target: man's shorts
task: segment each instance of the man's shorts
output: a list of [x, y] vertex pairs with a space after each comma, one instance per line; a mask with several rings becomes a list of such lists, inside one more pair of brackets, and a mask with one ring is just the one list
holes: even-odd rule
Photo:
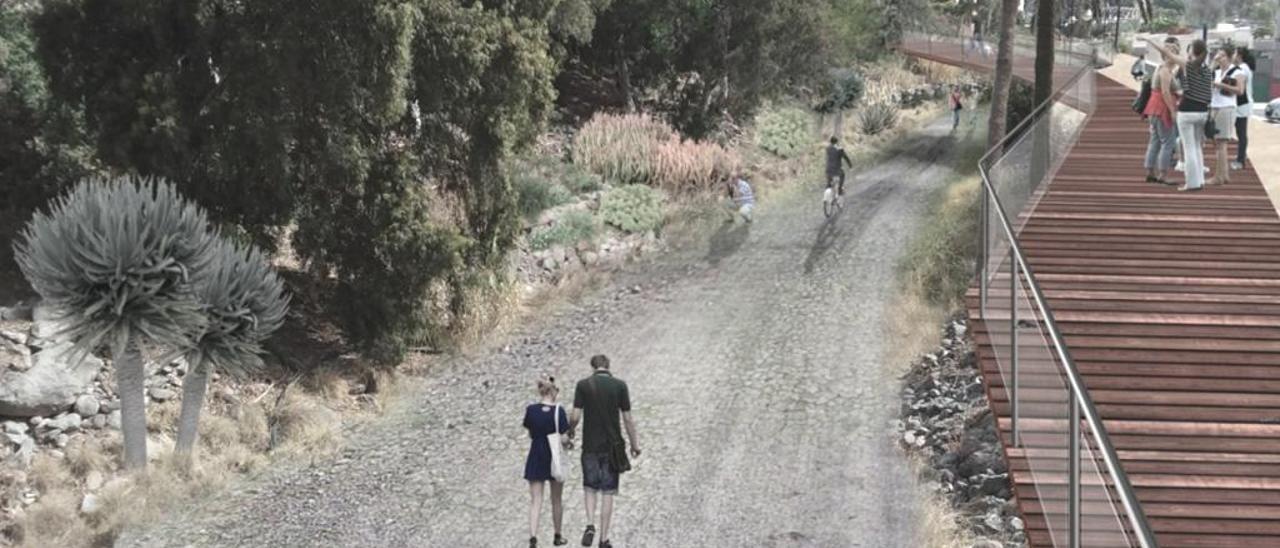
[[616, 495], [619, 487], [619, 475], [612, 470], [609, 461], [609, 455], [605, 453], [588, 453], [584, 452], [581, 456], [584, 488], [608, 495]]
[[1227, 107], [1225, 108], [1217, 108], [1211, 109], [1211, 114], [1216, 132], [1214, 139], [1220, 141], [1227, 141], [1231, 140], [1234, 133], [1236, 107]]

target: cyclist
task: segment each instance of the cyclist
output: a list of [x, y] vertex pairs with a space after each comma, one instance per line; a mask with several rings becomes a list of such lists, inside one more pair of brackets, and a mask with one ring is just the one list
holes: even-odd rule
[[833, 136], [830, 140], [830, 143], [826, 150], [826, 172], [827, 186], [831, 187], [833, 180], [838, 180], [837, 194], [843, 197], [844, 191], [845, 173], [843, 167], [846, 165], [853, 167], [851, 160], [843, 148], [839, 146], [837, 137]]

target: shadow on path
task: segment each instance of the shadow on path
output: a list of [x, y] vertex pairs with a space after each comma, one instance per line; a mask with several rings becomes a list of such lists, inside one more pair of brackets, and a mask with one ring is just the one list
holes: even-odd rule
[[713, 266], [717, 266], [720, 261], [733, 255], [739, 251], [748, 238], [750, 231], [750, 223], [736, 223], [724, 222], [711, 238], [708, 253], [705, 259]]

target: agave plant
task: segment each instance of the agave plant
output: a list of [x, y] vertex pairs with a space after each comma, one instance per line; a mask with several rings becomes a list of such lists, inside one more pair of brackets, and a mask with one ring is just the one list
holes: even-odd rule
[[283, 322], [289, 304], [282, 281], [269, 265], [264, 255], [255, 247], [241, 248], [226, 240], [220, 240], [214, 249], [212, 265], [196, 277], [195, 289], [207, 315], [207, 326], [187, 355], [188, 371], [184, 380], [182, 404], [176, 450], [189, 459], [197, 437], [198, 423], [209, 377], [215, 369], [232, 376], [244, 377], [262, 369], [261, 343], [279, 328]]
[[88, 179], [52, 202], [48, 212], [38, 212], [24, 230], [15, 248], [19, 268], [64, 328], [58, 335], [71, 340], [80, 356], [107, 345], [111, 351], [121, 396], [126, 468], [143, 468], [146, 464], [145, 372], [140, 351], [143, 346], [184, 353], [205, 329], [208, 319], [193, 290], [193, 275], [209, 267], [216, 235], [210, 231], [205, 211], [182, 197], [170, 184], [151, 178]]

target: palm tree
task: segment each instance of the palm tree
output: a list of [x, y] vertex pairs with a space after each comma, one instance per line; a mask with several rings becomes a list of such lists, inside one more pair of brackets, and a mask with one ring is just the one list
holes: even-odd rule
[[196, 294], [204, 306], [208, 319], [207, 328], [187, 354], [188, 370], [184, 382], [176, 450], [189, 466], [198, 430], [198, 423], [209, 377], [215, 369], [231, 376], [243, 377], [262, 369], [261, 343], [280, 327], [286, 314], [289, 298], [285, 295], [283, 284], [262, 253], [255, 247], [240, 248], [226, 240], [220, 240], [213, 252], [214, 258], [211, 267], [198, 276], [195, 283]]
[[1006, 131], [1009, 98], [1013, 75], [1013, 50], [1015, 17], [1018, 7], [1018, 0], [1003, 0], [1000, 9], [1000, 23], [995, 75], [988, 129], [988, 147], [994, 147], [1004, 138]]
[[79, 353], [88, 353], [106, 345], [111, 351], [121, 399], [126, 468], [146, 467], [145, 372], [141, 352], [144, 347], [174, 352], [169, 358], [187, 350], [207, 325], [208, 319], [192, 288], [193, 274], [208, 268], [216, 235], [210, 231], [205, 211], [180, 196], [171, 184], [153, 179], [127, 178], [82, 180], [71, 192], [53, 201], [49, 211], [37, 213], [24, 230], [15, 250], [18, 263], [27, 280], [66, 327], [62, 334], [72, 341]]

